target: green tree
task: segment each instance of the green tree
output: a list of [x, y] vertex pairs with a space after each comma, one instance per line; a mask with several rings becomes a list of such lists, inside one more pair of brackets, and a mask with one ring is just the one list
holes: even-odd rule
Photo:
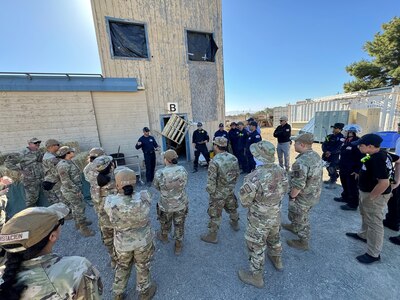
[[372, 58], [371, 61], [363, 60], [353, 63], [346, 67], [346, 71], [356, 79], [344, 84], [344, 88], [345, 92], [350, 92], [389, 86], [400, 84], [400, 18], [396, 17], [389, 22], [382, 25], [383, 32], [375, 34], [373, 41], [366, 42], [363, 48]]

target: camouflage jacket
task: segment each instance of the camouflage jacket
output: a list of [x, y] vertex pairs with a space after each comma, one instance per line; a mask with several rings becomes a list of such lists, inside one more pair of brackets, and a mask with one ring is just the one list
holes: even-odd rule
[[150, 216], [151, 200], [149, 192], [146, 189], [131, 196], [125, 196], [120, 194], [107, 196], [104, 206], [104, 209], [108, 215], [111, 223], [114, 229], [114, 246], [119, 251], [132, 251], [144, 247], [153, 241], [153, 234], [150, 223]]
[[155, 187], [159, 190], [161, 195], [159, 203], [159, 208], [166, 212], [171, 212], [178, 211], [183, 209], [187, 206], [188, 202], [188, 198], [185, 189], [187, 184], [188, 176], [187, 172], [183, 166], [173, 165], [169, 165], [164, 168], [157, 171], [155, 175], [153, 183]]
[[36, 151], [32, 151], [28, 148], [25, 148], [21, 153], [17, 154], [12, 154], [7, 157], [5, 161], [5, 165], [8, 169], [20, 172], [23, 176], [24, 181], [28, 180], [32, 180], [43, 179], [44, 175], [42, 163], [43, 153], [41, 150]]
[[[47, 299], [52, 300], [73, 299], [79, 300], [102, 299], [103, 286], [101, 280], [98, 270], [85, 258], [76, 256], [60, 257], [55, 254], [47, 254], [30, 260], [24, 261], [17, 276], [17, 281], [26, 284], [27, 288], [23, 291], [21, 300]], [[0, 276], [4, 271], [4, 266], [0, 271]]]
[[207, 185], [206, 189], [210, 196], [217, 199], [224, 199], [228, 195], [232, 194], [234, 190], [237, 180], [239, 176], [239, 166], [237, 158], [231, 154], [227, 152], [222, 152], [224, 153], [219, 153], [210, 161], [208, 171]]
[[6, 186], [1, 183], [0, 182], [0, 231], [2, 227], [2, 226], [6, 221], [6, 211], [7, 201], [7, 197], [4, 193], [4, 196], [1, 192], [2, 191], [6, 189]]
[[60, 178], [59, 177], [56, 166], [60, 160], [61, 159], [57, 158], [54, 154], [50, 152], [46, 152], [43, 157], [43, 162], [44, 177], [44, 181], [53, 182], [51, 183], [56, 183], [60, 182]]
[[290, 173], [290, 188], [295, 188], [301, 191], [296, 198], [296, 201], [299, 201], [299, 204], [307, 205], [312, 206], [319, 202], [321, 192], [323, 169], [323, 163], [320, 156], [313, 150], [309, 150], [297, 156]]
[[[99, 199], [100, 197], [100, 188], [98, 185], [97, 180], [98, 172], [95, 168], [95, 167], [92, 161], [90, 163], [86, 165], [83, 171], [84, 176], [86, 181], [90, 183], [90, 190], [92, 198]], [[97, 200], [92, 199], [95, 201]]]
[[288, 191], [288, 179], [283, 168], [275, 164], [265, 164], [258, 167], [252, 172], [245, 177], [244, 182], [240, 190], [240, 200], [243, 206], [249, 208], [249, 214], [254, 215], [266, 215], [271, 216], [272, 221], [274, 221], [280, 213], [281, 202], [284, 196]]
[[70, 160], [66, 160], [62, 159], [56, 166], [61, 182], [61, 189], [62, 193], [80, 193], [82, 187], [81, 176], [81, 172], [74, 162]]

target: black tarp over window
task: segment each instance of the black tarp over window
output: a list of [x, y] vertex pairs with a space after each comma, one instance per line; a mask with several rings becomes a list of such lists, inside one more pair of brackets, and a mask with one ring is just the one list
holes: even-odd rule
[[208, 33], [192, 32], [194, 31], [187, 31], [188, 51], [188, 56], [189, 60], [194, 61], [206, 61], [215, 62], [215, 55], [218, 49], [218, 48], [213, 38], [212, 34]]
[[147, 48], [145, 28], [144, 25], [111, 21], [109, 23], [111, 39], [114, 56], [121, 57], [148, 58], [148, 53]]

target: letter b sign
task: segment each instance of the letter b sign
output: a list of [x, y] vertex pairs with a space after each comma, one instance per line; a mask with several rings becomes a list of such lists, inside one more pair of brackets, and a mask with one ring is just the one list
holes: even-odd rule
[[168, 113], [178, 113], [178, 103], [174, 103], [170, 102], [168, 104], [167, 102], [167, 107]]

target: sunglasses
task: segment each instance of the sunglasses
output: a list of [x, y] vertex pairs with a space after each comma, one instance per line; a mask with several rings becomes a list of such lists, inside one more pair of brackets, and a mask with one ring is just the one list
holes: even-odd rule
[[34, 142], [33, 144], [37, 145], [41, 144], [41, 142]]

